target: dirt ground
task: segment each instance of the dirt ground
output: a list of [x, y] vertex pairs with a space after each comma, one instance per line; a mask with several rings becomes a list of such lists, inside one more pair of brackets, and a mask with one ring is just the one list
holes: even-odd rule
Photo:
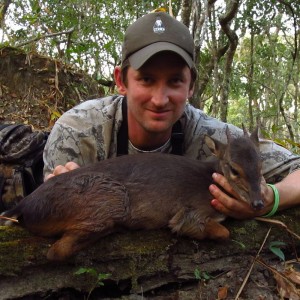
[[55, 120], [65, 111], [82, 101], [88, 98], [94, 98], [102, 96], [104, 92], [102, 88], [91, 78], [82, 72], [58, 61], [33, 53], [25, 53], [20, 50], [9, 47], [0, 48], [0, 123], [23, 123], [31, 125], [36, 129], [41, 129], [43, 130], [51, 128]]

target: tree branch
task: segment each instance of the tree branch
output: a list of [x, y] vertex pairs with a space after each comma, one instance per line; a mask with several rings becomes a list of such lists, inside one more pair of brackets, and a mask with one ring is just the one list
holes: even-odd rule
[[9, 6], [11, 4], [12, 0], [4, 0], [3, 3], [0, 4], [0, 28], [3, 28], [5, 16]]
[[236, 15], [238, 10], [239, 4], [239, 0], [232, 0], [229, 4], [225, 14], [219, 17], [219, 21], [222, 29], [228, 38], [230, 43], [228, 52], [227, 52], [225, 65], [223, 83], [221, 93], [221, 120], [225, 122], [227, 121], [228, 97], [229, 92], [230, 76], [231, 75], [233, 58], [237, 47], [238, 41], [238, 37], [234, 30], [231, 30], [230, 26], [233, 19]]
[[69, 30], [56, 33], [49, 34], [40, 36], [38, 36], [32, 39], [25, 42], [21, 43], [15, 46], [17, 47], [21, 47], [36, 41], [43, 39], [57, 36], [65, 34], [69, 34], [73, 32], [74, 30], [74, 28], [73, 28], [69, 29]]

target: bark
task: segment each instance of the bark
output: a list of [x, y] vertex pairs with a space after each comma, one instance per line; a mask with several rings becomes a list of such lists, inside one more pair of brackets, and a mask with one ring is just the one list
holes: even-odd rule
[[[253, 29], [251, 29], [250, 46], [250, 62], [248, 76], [248, 89], [247, 87], [248, 93], [248, 108], [250, 120], [250, 131], [252, 131], [254, 127], [253, 104], [255, 102], [256, 102], [254, 98], [254, 85], [253, 87], [254, 82], [253, 77], [254, 79], [254, 40], [255, 34]], [[259, 121], [259, 117], [257, 116], [256, 124], [260, 125]], [[258, 105], [255, 105], [258, 113], [259, 109]]]
[[[190, 101], [193, 106], [203, 109], [206, 100], [201, 98], [209, 82], [214, 69], [216, 63], [220, 61], [220, 60], [225, 54], [228, 49], [228, 44], [216, 46], [211, 52], [211, 56], [209, 60], [204, 66], [200, 60], [200, 56], [201, 46], [200, 44], [195, 46], [195, 62], [197, 69], [199, 73], [198, 78], [195, 84], [195, 91], [194, 95]], [[194, 23], [196, 24], [195, 28], [193, 32], [201, 33], [203, 29], [202, 26], [205, 22], [205, 18], [209, 17], [212, 14], [216, 0], [208, 0], [207, 5], [203, 11], [196, 16]], [[203, 69], [206, 72], [202, 72]]]
[[230, 26], [233, 20], [237, 13], [240, 1], [236, 0], [231, 1], [226, 10], [226, 13], [219, 18], [220, 25], [223, 31], [226, 35], [229, 41], [229, 47], [228, 51], [226, 55], [223, 79], [223, 84], [221, 90], [221, 105], [220, 109], [221, 109], [220, 117], [222, 121], [226, 122], [227, 120], [228, 103], [228, 99], [230, 84], [230, 79], [232, 68], [233, 59], [238, 43], [238, 38], [234, 30], [230, 30]]
[[[152, 231], [116, 233], [100, 240], [93, 246], [81, 252], [69, 261], [62, 263], [54, 263], [46, 260], [45, 255], [52, 240], [32, 236], [26, 231], [17, 227], [0, 227], [0, 299], [63, 299], [82, 299], [91, 292], [91, 299], [218, 299], [221, 288], [227, 292], [227, 299], [233, 299], [242, 287], [240, 299], [279, 299], [271, 267], [282, 267], [280, 259], [269, 250], [268, 243], [272, 241], [282, 241], [287, 244], [283, 251], [290, 256], [295, 256], [295, 252], [299, 245], [298, 239], [291, 238], [290, 234], [280, 226], [274, 225], [266, 243], [258, 256], [259, 260], [265, 263], [265, 267], [255, 262], [249, 281], [245, 280], [253, 261], [253, 257], [257, 255], [271, 224], [255, 220], [247, 221], [228, 220], [224, 222], [231, 232], [231, 239], [225, 242], [207, 241], [197, 241], [182, 237], [176, 237], [167, 229]], [[300, 209], [292, 209], [278, 216], [293, 232], [300, 233], [300, 226], [297, 220], [300, 214]], [[91, 268], [98, 274], [112, 274], [102, 282], [103, 286], [97, 286], [97, 278], [87, 274], [79, 275], [74, 274], [80, 267]], [[245, 286], [241, 287], [244, 279]]]
[[295, 143], [295, 136], [293, 128], [288, 115], [287, 114], [285, 110], [284, 103], [284, 99], [286, 94], [293, 75], [293, 70], [296, 64], [297, 55], [298, 51], [298, 41], [297, 37], [298, 31], [297, 18], [294, 10], [292, 6], [292, 5], [285, 1], [281, 0], [278, 1], [283, 4], [291, 14], [293, 20], [294, 38], [294, 50], [291, 55], [292, 57], [292, 62], [291, 67], [287, 76], [287, 80], [286, 81], [285, 86], [280, 95], [278, 101], [279, 110], [284, 120], [290, 136], [291, 141]]
[[222, 57], [224, 56], [228, 49], [228, 44], [225, 45], [217, 49], [215, 56], [212, 56], [208, 63], [203, 67], [199, 70], [205, 68], [205, 72], [201, 74], [200, 74], [195, 86], [195, 92], [193, 98], [192, 96], [191, 104], [196, 107], [200, 107], [200, 109], [204, 109], [205, 100], [202, 96], [206, 88], [214, 69], [216, 63], [214, 62], [219, 62]]
[[181, 6], [182, 10], [181, 15], [182, 23], [188, 27], [189, 27], [190, 23], [190, 18], [192, 6], [192, 1], [188, 0], [182, 0], [182, 2]]
[[[300, 78], [297, 76], [295, 76], [294, 79], [295, 91], [293, 105], [294, 103], [294, 112], [293, 117], [294, 115], [294, 120], [297, 124], [299, 122], [298, 119], [298, 114], [299, 116], [298, 109], [299, 111], [300, 93]], [[300, 61], [298, 58], [296, 61], [296, 74], [300, 74]], [[297, 127], [293, 129], [295, 130], [295, 136], [299, 136], [299, 128]], [[300, 55], [300, 51], [298, 48], [297, 56], [299, 59]], [[300, 41], [300, 30], [299, 32], [299, 43]]]
[[252, 104], [254, 99], [253, 98], [253, 83], [254, 65], [254, 58], [253, 60], [254, 52], [254, 35], [255, 37], [253, 30], [251, 30], [251, 40], [250, 55], [250, 59], [249, 78], [249, 88], [248, 92], [249, 98], [248, 106], [250, 119], [250, 130], [253, 130], [254, 126], [253, 111]]
[[4, 24], [5, 16], [9, 6], [11, 4], [12, 0], [3, 0], [2, 2], [1, 0], [0, 7], [0, 28], [3, 28]]

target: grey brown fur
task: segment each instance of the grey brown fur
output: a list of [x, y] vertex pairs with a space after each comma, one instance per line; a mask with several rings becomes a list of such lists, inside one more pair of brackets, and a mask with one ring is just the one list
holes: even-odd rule
[[49, 260], [65, 260], [86, 246], [104, 236], [121, 229], [156, 229], [169, 226], [173, 232], [197, 239], [209, 238], [214, 239], [226, 239], [229, 235], [228, 230], [220, 223], [225, 218], [213, 208], [210, 203], [212, 196], [207, 189], [212, 182], [212, 172], [223, 172], [236, 191], [240, 194], [242, 199], [249, 202], [256, 208], [261, 208], [263, 204], [260, 194], [261, 168], [257, 144], [257, 132], [249, 138], [247, 134], [237, 139], [229, 140], [228, 146], [219, 143], [208, 137], [205, 138], [208, 145], [217, 158], [209, 162], [196, 161], [185, 157], [166, 154], [141, 154], [124, 156], [103, 161], [51, 178], [31, 194], [25, 198], [13, 209], [5, 213], [6, 217], [17, 217], [20, 224], [38, 236], [60, 237], [49, 249], [47, 256]]

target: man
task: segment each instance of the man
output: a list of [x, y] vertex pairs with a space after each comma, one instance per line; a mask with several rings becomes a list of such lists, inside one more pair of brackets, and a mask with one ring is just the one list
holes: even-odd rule
[[[66, 112], [56, 123], [51, 132], [44, 153], [45, 179], [78, 167], [123, 154], [154, 152], [175, 153], [178, 149], [178, 136], [180, 143], [181, 130], [184, 137], [182, 143], [183, 155], [196, 159], [207, 159], [211, 154], [204, 144], [203, 137], [205, 133], [225, 143], [226, 141], [225, 129], [227, 125], [234, 136], [243, 132], [234, 126], [226, 124], [206, 115], [201, 111], [187, 104], [187, 99], [192, 96], [196, 76], [193, 57], [194, 44], [188, 28], [164, 12], [147, 14], [131, 25], [126, 32], [123, 46], [121, 67], [115, 67], [114, 75], [120, 96], [87, 101]], [[262, 192], [266, 208], [256, 212], [246, 203], [239, 200], [224, 177], [218, 173], [213, 175], [214, 181], [222, 186], [231, 196], [223, 192], [213, 183], [210, 187], [210, 191], [215, 198], [211, 204], [222, 213], [237, 218], [248, 218], [271, 212], [275, 198], [275, 207], [280, 197], [280, 210], [300, 203], [300, 158], [270, 141], [262, 140], [260, 145], [263, 161], [263, 174], [268, 182], [280, 181], [272, 188], [262, 181]]]

